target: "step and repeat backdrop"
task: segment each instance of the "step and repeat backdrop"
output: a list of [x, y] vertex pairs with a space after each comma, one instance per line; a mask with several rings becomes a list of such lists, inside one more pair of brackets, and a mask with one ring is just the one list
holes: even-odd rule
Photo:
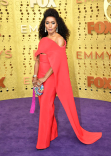
[[35, 59], [34, 54], [38, 47], [39, 40], [38, 35], [38, 28], [43, 16], [44, 11], [48, 8], [53, 8], [57, 10], [65, 22], [71, 33], [66, 50], [68, 61], [70, 77], [74, 97], [88, 98], [92, 99], [96, 99], [106, 101], [111, 101], [111, 36], [111, 4], [110, 0], [15, 0], [0, 0], [0, 100], [19, 98], [32, 97], [33, 88], [32, 81], [32, 77], [34, 73], [34, 69]]

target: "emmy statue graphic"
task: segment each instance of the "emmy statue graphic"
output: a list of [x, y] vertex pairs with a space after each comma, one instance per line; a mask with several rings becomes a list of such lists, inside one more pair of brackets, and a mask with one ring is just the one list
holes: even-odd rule
[[111, 6], [111, 1], [109, 2], [106, 0], [104, 0], [104, 12], [109, 22], [111, 23], [111, 18], [108, 17], [107, 12], [108, 6]]

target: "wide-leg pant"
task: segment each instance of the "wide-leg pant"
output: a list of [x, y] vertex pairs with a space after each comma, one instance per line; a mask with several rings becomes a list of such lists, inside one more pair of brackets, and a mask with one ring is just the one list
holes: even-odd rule
[[[44, 87], [44, 93], [40, 96], [39, 97], [38, 95], [40, 108], [39, 121], [38, 136], [36, 148], [38, 149], [42, 149], [46, 148], [50, 146], [50, 141], [54, 139], [58, 136], [57, 123], [54, 114], [55, 107], [54, 106], [54, 100], [56, 95], [56, 91], [54, 77], [54, 73], [50, 75], [47, 80], [43, 83]], [[45, 76], [45, 75], [51, 66], [50, 65], [47, 55], [41, 54], [40, 55], [40, 60], [38, 74], [38, 78]]]

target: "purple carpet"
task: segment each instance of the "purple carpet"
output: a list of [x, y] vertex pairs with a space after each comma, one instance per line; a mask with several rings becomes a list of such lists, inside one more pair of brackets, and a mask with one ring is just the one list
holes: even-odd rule
[[55, 105], [55, 116], [57, 121], [58, 127], [58, 136], [55, 140], [51, 141], [50, 147], [44, 150], [37, 150], [36, 147], [38, 131], [39, 115], [39, 106], [38, 99], [36, 96], [36, 109], [34, 114], [29, 114], [32, 98], [25, 98], [15, 99], [0, 101], [0, 156], [69, 156], [67, 155], [74, 156], [111, 156], [111, 103], [109, 102], [80, 98], [75, 98], [75, 101], [80, 122], [81, 126], [85, 129], [89, 131], [102, 132], [103, 134], [102, 138], [96, 142], [90, 145], [86, 145], [80, 142], [76, 136], [71, 126], [64, 109], [57, 96], [54, 101]]

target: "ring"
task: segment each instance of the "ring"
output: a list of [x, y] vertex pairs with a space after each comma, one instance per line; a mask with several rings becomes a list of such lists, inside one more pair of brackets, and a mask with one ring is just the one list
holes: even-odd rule
[[38, 85], [40, 84], [38, 83], [37, 83]]

